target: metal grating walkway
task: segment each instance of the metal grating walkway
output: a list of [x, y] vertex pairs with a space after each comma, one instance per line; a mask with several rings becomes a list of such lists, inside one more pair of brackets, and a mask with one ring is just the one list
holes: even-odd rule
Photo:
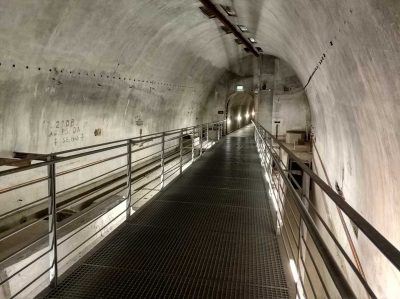
[[253, 127], [247, 127], [230, 135], [185, 172], [183, 176], [170, 186], [156, 199], [131, 218], [96, 250], [53, 290], [45, 298], [158, 298], [162, 297], [177, 298], [289, 298], [277, 241], [274, 233], [269, 208], [264, 190], [261, 169], [253, 137]]

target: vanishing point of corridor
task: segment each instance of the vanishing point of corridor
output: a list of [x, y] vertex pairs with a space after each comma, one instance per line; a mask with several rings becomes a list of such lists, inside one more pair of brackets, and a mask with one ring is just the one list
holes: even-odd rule
[[46, 298], [159, 298], [163, 297], [186, 298], [289, 298], [285, 277], [262, 177], [262, 171], [253, 136], [254, 126], [248, 126], [228, 136], [200, 159], [175, 182], [170, 185], [156, 198], [136, 213], [97, 248], [64, 279], [53, 291]]

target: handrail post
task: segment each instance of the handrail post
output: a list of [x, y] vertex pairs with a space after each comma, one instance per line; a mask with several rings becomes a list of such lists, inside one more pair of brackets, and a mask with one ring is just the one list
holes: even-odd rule
[[199, 134], [200, 142], [200, 156], [199, 154], [200, 158], [202, 156], [203, 148], [203, 127], [201, 124], [199, 127], [200, 136]]
[[165, 132], [163, 132], [162, 135], [162, 142], [161, 147], [162, 145], [161, 154], [161, 189], [164, 188], [164, 177], [165, 167], [164, 163], [165, 147]]
[[183, 154], [182, 156], [183, 152], [183, 129], [181, 129], [180, 136], [179, 148], [180, 154], [180, 174], [182, 174], [182, 170], [183, 164], [182, 166], [183, 158]]
[[207, 132], [206, 130], [206, 139], [207, 145], [208, 147], [209, 141], [209, 125], [207, 122], [206, 128]]
[[195, 127], [193, 128], [192, 137], [192, 141], [191, 139], [192, 143], [192, 163], [194, 162], [194, 158], [195, 152], [194, 147], [195, 131]]
[[[56, 194], [56, 171], [55, 162], [48, 165], [48, 176], [49, 210], [49, 245], [50, 249], [49, 253], [50, 261], [50, 287], [56, 287], [58, 282], [58, 269], [57, 246], [57, 217]], [[46, 158], [50, 161], [54, 161], [55, 156], [51, 155]]]
[[128, 139], [127, 144], [127, 187], [128, 193], [127, 191], [126, 206], [126, 218], [127, 218], [131, 216], [131, 202], [132, 192], [131, 188], [132, 184], [132, 141]]

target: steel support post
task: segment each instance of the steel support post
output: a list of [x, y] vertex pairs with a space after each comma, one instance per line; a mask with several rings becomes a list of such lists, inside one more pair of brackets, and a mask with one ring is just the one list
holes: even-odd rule
[[200, 144], [200, 152], [199, 156], [201, 157], [202, 156], [203, 148], [203, 127], [201, 124], [199, 127], [200, 137], [199, 135], [200, 140], [199, 138]]
[[206, 133], [206, 137], [207, 145], [208, 147], [209, 141], [209, 124], [206, 125], [206, 131], [207, 129]]
[[[50, 262], [50, 287], [56, 287], [58, 282], [58, 269], [57, 246], [57, 217], [56, 194], [56, 167], [54, 162], [48, 165], [48, 177], [49, 209], [48, 213], [49, 217], [49, 244], [50, 250], [49, 254]], [[54, 161], [55, 156], [49, 156], [47, 161]]]
[[183, 129], [181, 129], [179, 142], [180, 158], [180, 174], [182, 174], [183, 162]]
[[164, 163], [165, 147], [165, 132], [163, 132], [162, 135], [161, 152], [161, 184], [161, 188], [164, 188], [164, 179], [165, 167]]
[[131, 215], [132, 189], [131, 191], [132, 183], [132, 141], [128, 139], [127, 144], [127, 189], [126, 208], [126, 218], [130, 217]]
[[194, 162], [195, 148], [194, 148], [195, 132], [195, 128], [193, 128], [192, 141], [192, 163]]

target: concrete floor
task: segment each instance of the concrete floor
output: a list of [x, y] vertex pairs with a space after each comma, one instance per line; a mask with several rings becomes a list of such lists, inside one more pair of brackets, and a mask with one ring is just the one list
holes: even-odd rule
[[182, 177], [168, 187], [160, 195], [132, 217], [104, 242], [73, 271], [65, 277], [60, 285], [44, 297], [48, 298], [122, 298], [127, 297], [222, 298], [289, 298], [285, 276], [262, 178], [261, 168], [253, 137], [253, 127], [246, 127], [230, 135], [187, 170]]

